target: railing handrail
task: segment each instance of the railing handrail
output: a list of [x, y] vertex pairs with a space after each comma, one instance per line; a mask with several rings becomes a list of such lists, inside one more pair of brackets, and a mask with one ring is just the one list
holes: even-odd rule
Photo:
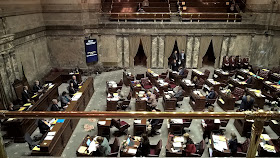
[[260, 120], [264, 121], [269, 120], [280, 120], [280, 112], [268, 111], [264, 111], [261, 110], [253, 112], [249, 111], [241, 112], [120, 112], [114, 111], [116, 112], [100, 111], [77, 111], [67, 112], [63, 111], [59, 112], [41, 111], [0, 111], [0, 118], [4, 119], [5, 118], [22, 118], [26, 119], [47, 118], [65, 118], [69, 119], [88, 118], [154, 118], [171, 119], [175, 118], [202, 119], [237, 119]]
[[181, 14], [184, 15], [199, 15], [203, 14], [208, 15], [226, 15], [224, 14], [231, 15], [238, 15], [241, 13], [202, 13], [204, 12], [198, 13], [183, 13], [185, 12], [180, 13], [164, 12], [151, 12], [153, 13], [149, 12], [134, 12], [128, 13], [130, 12], [124, 13], [114, 13], [110, 12], [112, 13], [107, 12], [107, 13], [105, 12], [101, 12], [103, 13], [99, 13], [101, 14], [118, 15], [127, 14], [125, 15], [130, 14], [148, 14], [146, 15], [153, 14], [162, 14], [177, 15]]

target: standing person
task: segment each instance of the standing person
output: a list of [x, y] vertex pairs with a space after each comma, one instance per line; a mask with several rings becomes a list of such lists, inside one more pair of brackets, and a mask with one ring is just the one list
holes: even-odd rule
[[176, 59], [175, 58], [171, 64], [171, 67], [172, 71], [178, 71], [179, 65]]
[[24, 86], [23, 89], [22, 94], [21, 92], [22, 98], [22, 100], [24, 104], [29, 103], [27, 102], [31, 102], [30, 97], [30, 92], [28, 90], [28, 86]]
[[186, 60], [186, 55], [183, 49], [182, 52], [181, 52], [179, 57], [180, 59], [181, 64], [179, 65], [184, 68], [185, 68]]
[[225, 56], [225, 57], [223, 61], [223, 68], [225, 71], [229, 71], [230, 69], [230, 61], [228, 56]]
[[185, 149], [185, 155], [182, 156], [192, 156], [190, 155], [196, 153], [196, 148], [194, 143], [192, 139], [190, 138], [188, 133], [186, 133], [183, 135], [185, 142], [186, 146]]
[[138, 156], [142, 156], [147, 157], [147, 156], [150, 152], [150, 144], [149, 139], [147, 135], [148, 134], [143, 133], [145, 134], [142, 134], [141, 142], [138, 148], [137, 155]]
[[251, 110], [254, 103], [254, 99], [249, 95], [246, 96], [245, 94], [242, 98], [242, 102], [241, 103], [240, 108], [242, 111]]
[[179, 62], [179, 55], [177, 51], [176, 50], [173, 54], [173, 59], [177, 61], [175, 62]]
[[77, 92], [76, 91], [73, 86], [73, 83], [70, 83], [68, 88], [69, 94], [69, 95], [72, 99], [73, 95]]
[[79, 84], [77, 80], [76, 81], [76, 77], [77, 76], [73, 75], [71, 81], [70, 79], [70, 83], [73, 83], [73, 87], [77, 92], [79, 88]]
[[229, 141], [229, 148], [231, 152], [231, 156], [236, 156], [237, 151], [237, 147], [238, 143], [237, 138], [235, 133], [231, 133], [231, 139]]
[[108, 138], [102, 137], [99, 136], [97, 139], [98, 145], [99, 143], [98, 149], [100, 153], [100, 154], [101, 157], [105, 157], [109, 155], [111, 152], [111, 148], [107, 139]]

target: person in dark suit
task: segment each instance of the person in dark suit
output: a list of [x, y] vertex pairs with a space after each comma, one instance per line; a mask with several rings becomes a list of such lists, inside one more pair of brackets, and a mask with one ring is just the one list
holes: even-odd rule
[[63, 90], [61, 97], [60, 96], [61, 104], [61, 108], [66, 108], [67, 106], [68, 105], [69, 105], [71, 100], [66, 96], [66, 92], [64, 91]]
[[38, 122], [38, 126], [41, 134], [43, 134], [44, 135], [47, 131], [48, 133], [48, 131], [50, 128], [47, 121], [45, 120], [43, 120], [39, 119]]
[[231, 154], [231, 156], [236, 156], [238, 143], [237, 138], [235, 134], [236, 133], [231, 133], [231, 139], [229, 141], [229, 147]]
[[174, 59], [172, 65], [171, 63], [171, 67], [172, 71], [178, 71], [179, 64], [178, 64], [177, 60]]
[[148, 157], [147, 156], [150, 152], [150, 144], [147, 134], [143, 133], [145, 134], [142, 134], [141, 142], [138, 148], [137, 155], [142, 156]]
[[206, 99], [214, 99], [216, 95], [216, 94], [213, 87], [210, 87], [210, 89], [209, 93], [206, 97]]
[[233, 56], [231, 56], [230, 60], [230, 64], [231, 70], [235, 70], [236, 68], [235, 57]]
[[36, 83], [34, 84], [32, 92], [35, 93], [39, 92], [40, 90], [41, 92], [42, 86], [41, 87], [40, 82], [38, 80], [34, 82]]
[[72, 99], [73, 96], [76, 92], [75, 88], [73, 87], [73, 83], [70, 83], [68, 88], [69, 94], [69, 95]]
[[185, 68], [186, 60], [186, 55], [183, 49], [179, 56], [180, 64], [181, 67]]
[[59, 108], [57, 99], [53, 99], [52, 101], [53, 105], [52, 103], [50, 111], [60, 111], [60, 108]]
[[230, 70], [230, 63], [228, 55], [227, 57], [226, 55], [223, 61], [223, 70], [228, 70], [226, 71]]
[[175, 51], [172, 56], [174, 60], [176, 60], [177, 63], [179, 60], [179, 55], [177, 51]]
[[247, 110], [251, 110], [254, 103], [254, 99], [249, 95], [246, 96], [245, 94], [242, 98], [242, 101], [240, 106], [240, 110], [246, 111]]
[[250, 75], [246, 76], [248, 77], [246, 81], [244, 81], [248, 84], [251, 84], [253, 80], [252, 76], [248, 76]]
[[180, 67], [179, 70], [179, 74], [180, 76], [184, 75], [184, 70], [186, 70], [182, 67]]
[[21, 92], [22, 96], [22, 100], [25, 105], [27, 103], [32, 101], [30, 101], [30, 94], [28, 90], [28, 86], [24, 86], [23, 89], [22, 94]]
[[77, 76], [73, 75], [71, 81], [70, 79], [70, 83], [73, 83], [73, 87], [77, 92], [79, 88], [79, 84], [77, 80], [76, 81], [76, 77]]

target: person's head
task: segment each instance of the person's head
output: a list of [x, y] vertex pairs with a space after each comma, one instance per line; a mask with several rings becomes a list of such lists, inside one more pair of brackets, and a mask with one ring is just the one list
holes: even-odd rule
[[99, 136], [98, 135], [97, 141], [99, 144], [103, 144], [102, 143], [104, 139], [103, 137]]
[[24, 90], [28, 90], [28, 86], [24, 86], [23, 89]]
[[53, 104], [57, 104], [58, 103], [57, 99], [53, 99], [52, 102]]
[[246, 99], [247, 97], [247, 101], [250, 101], [251, 100], [251, 96], [247, 94]]
[[179, 67], [179, 70], [182, 70], [183, 68], [184, 67]]
[[72, 77], [73, 80], [76, 80], [76, 76], [74, 74]]
[[213, 106], [209, 106], [208, 108], [208, 112], [214, 112], [214, 107]]
[[224, 57], [228, 60], [230, 58], [227, 56]]
[[155, 108], [154, 110], [153, 108], [152, 112], [156, 112]]
[[147, 92], [147, 96], [150, 97], [152, 93], [151, 92]]
[[62, 94], [62, 96], [65, 96], [66, 95], [66, 91], [63, 91]]
[[37, 80], [35, 81], [35, 85], [37, 85], [38, 86], [40, 82]]
[[186, 51], [182, 50], [181, 53], [184, 54], [185, 52]]
[[212, 87], [210, 87], [210, 91], [213, 91], [215, 89]]
[[232, 139], [236, 139], [237, 137], [235, 133], [231, 133], [231, 137]]
[[183, 137], [186, 139], [190, 138], [189, 137], [189, 133], [184, 133]]
[[142, 136], [142, 141], [149, 141], [147, 134], [143, 133]]
[[120, 94], [121, 92], [120, 88], [119, 90], [118, 88], [117, 93]]
[[9, 105], [9, 109], [12, 109], [14, 106], [12, 102], [8, 102], [10, 103], [7, 105]]
[[197, 76], [194, 76], [193, 81], [197, 81], [198, 80]]
[[176, 63], [176, 59], [175, 60], [174, 58], [173, 63]]
[[176, 54], [179, 52], [175, 51], [175, 55]]

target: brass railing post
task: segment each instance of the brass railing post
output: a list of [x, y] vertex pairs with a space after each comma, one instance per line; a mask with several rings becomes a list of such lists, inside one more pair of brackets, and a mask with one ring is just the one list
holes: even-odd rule
[[260, 135], [261, 135], [263, 131], [264, 121], [256, 120], [255, 120], [252, 126], [251, 134], [250, 143], [247, 153], [247, 158], [255, 158], [256, 154], [260, 141]]
[[[0, 133], [0, 157], [3, 158], [7, 158], [6, 150], [5, 149], [3, 140], [1, 132]], [[0, 125], [0, 130], [1, 128], [1, 123]]]

